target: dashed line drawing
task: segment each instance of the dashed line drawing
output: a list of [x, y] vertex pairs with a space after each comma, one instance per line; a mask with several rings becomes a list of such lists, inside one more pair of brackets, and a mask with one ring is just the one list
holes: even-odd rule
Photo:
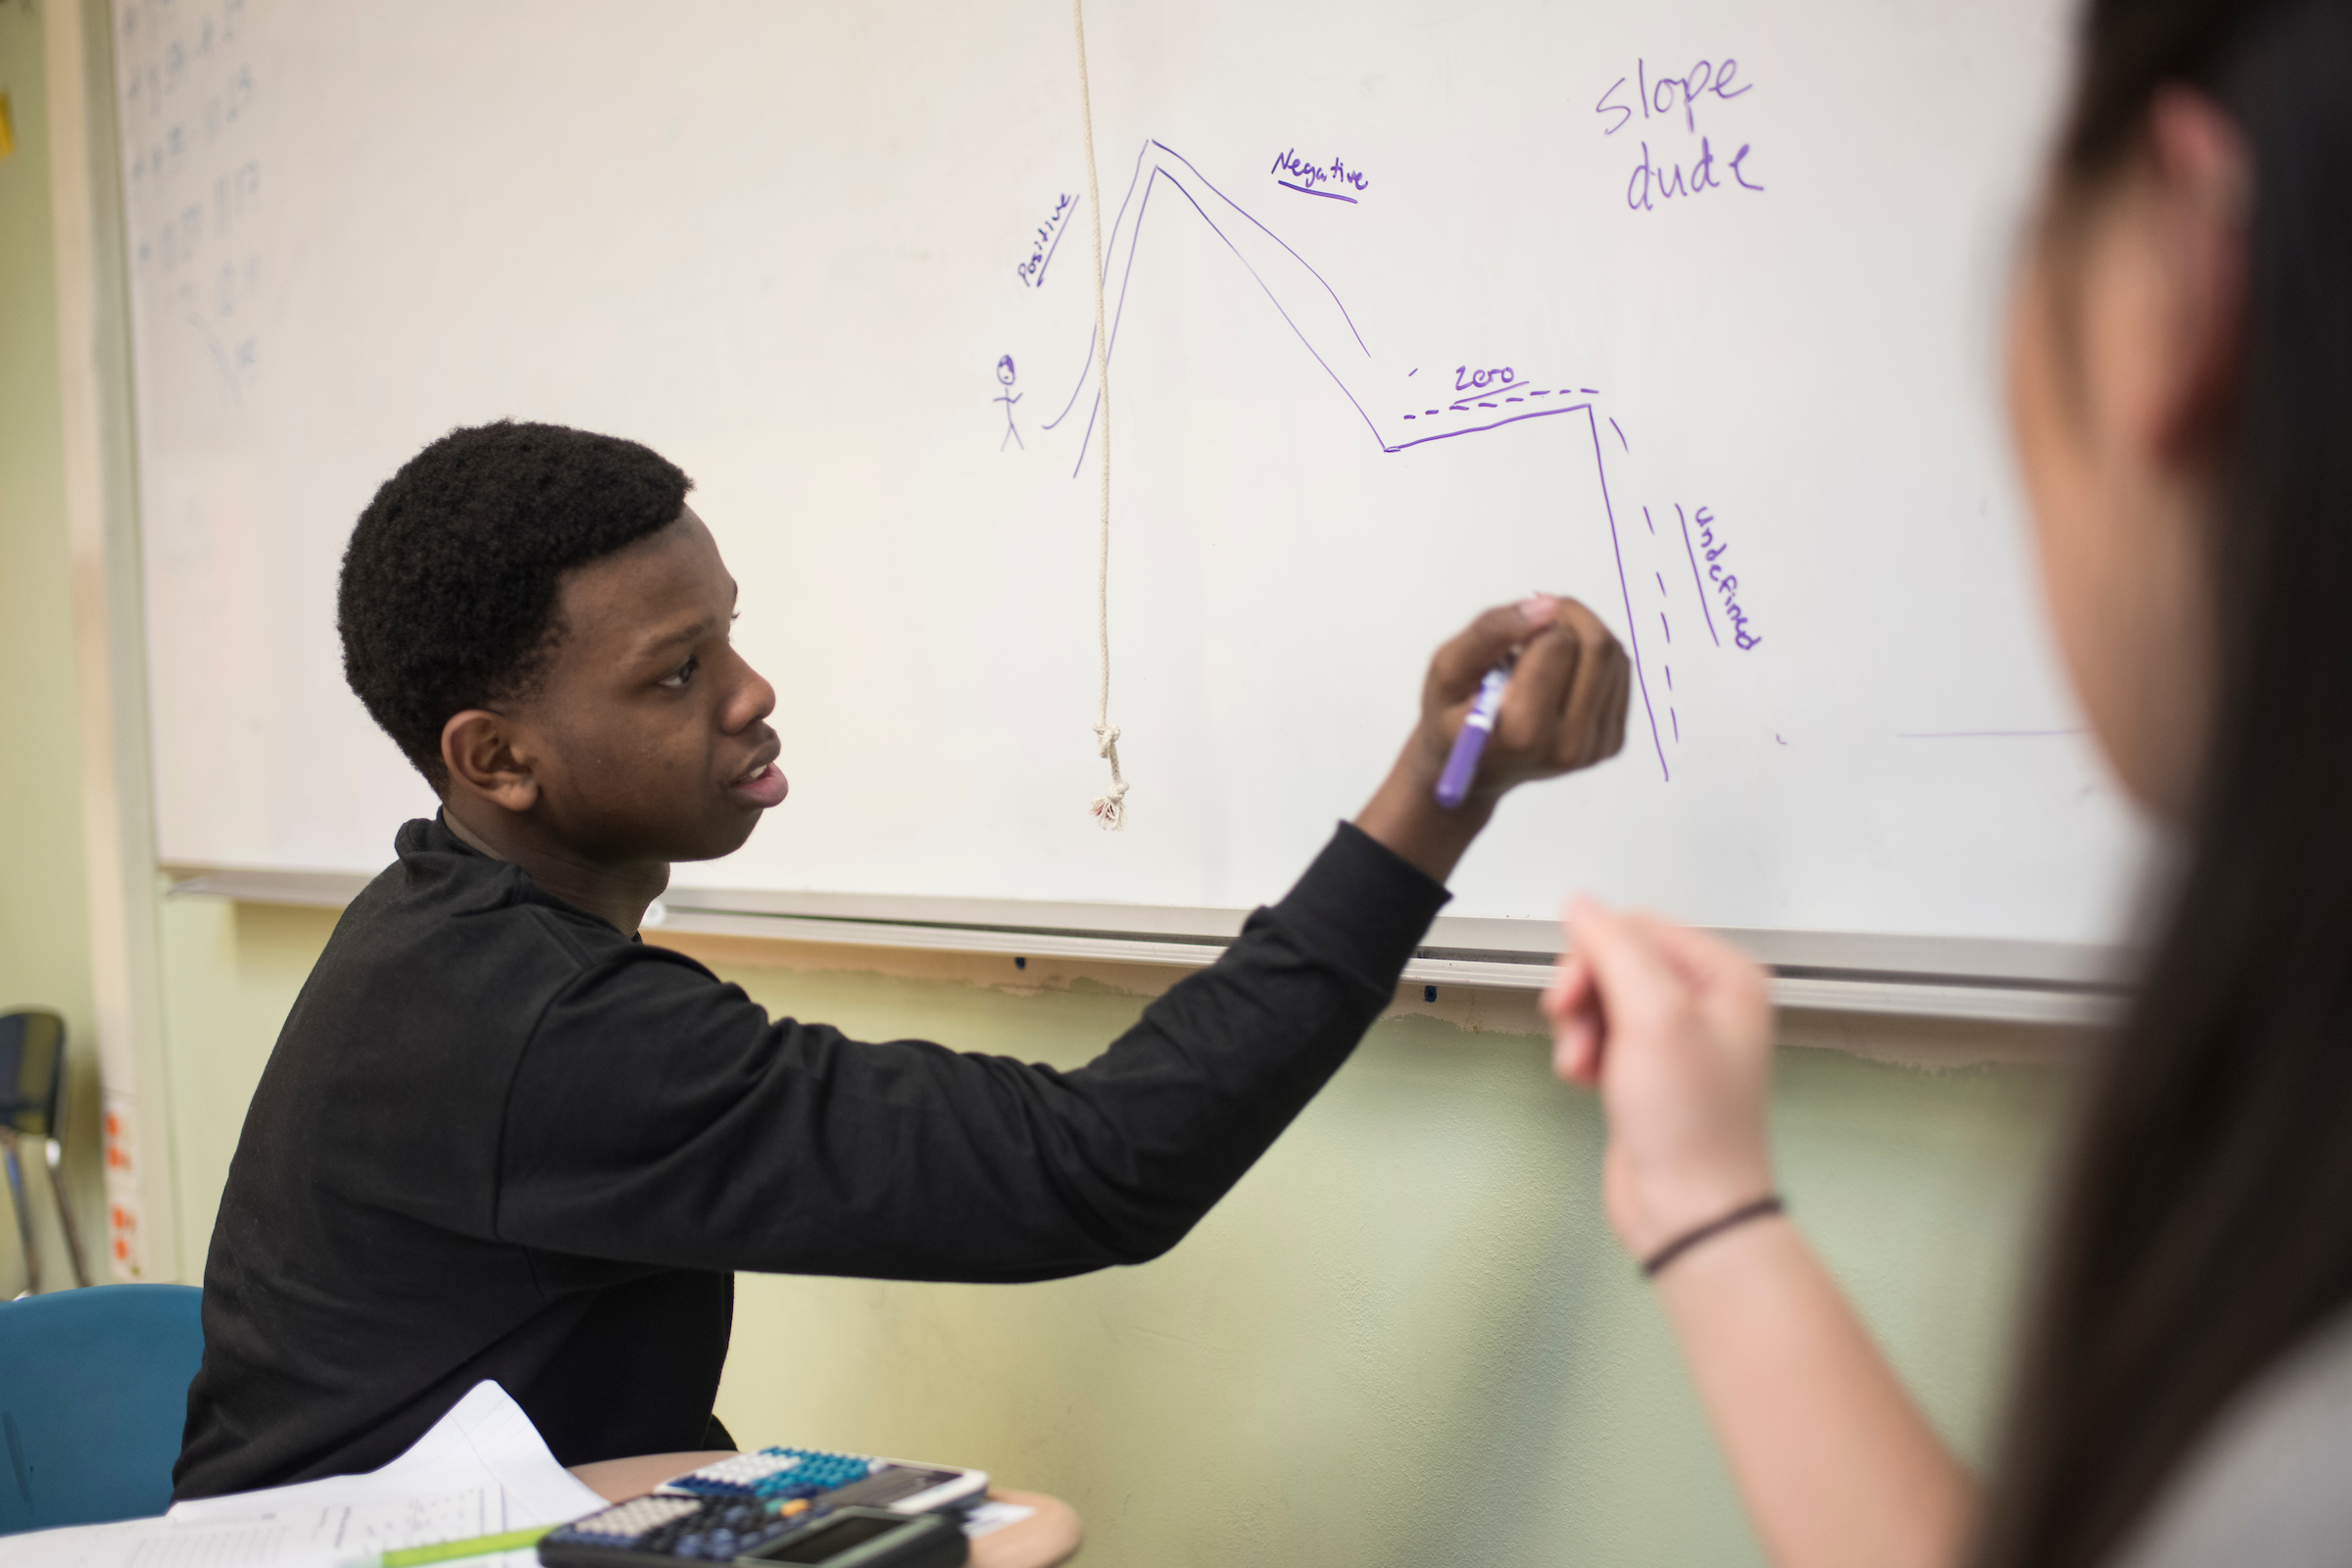
[[[1438, 416], [1449, 413], [1463, 413], [1474, 407], [1492, 409], [1497, 406], [1494, 402], [1481, 400], [1494, 394], [1490, 392], [1471, 394], [1444, 408], [1425, 408], [1419, 416], [1408, 412], [1399, 416], [1403, 419], [1412, 420], [1418, 417]], [[1568, 393], [1566, 389], [1527, 390], [1524, 396], [1516, 395], [1504, 397], [1504, 403], [1524, 403], [1531, 399]], [[1512, 391], [1519, 390], [1515, 383]]]

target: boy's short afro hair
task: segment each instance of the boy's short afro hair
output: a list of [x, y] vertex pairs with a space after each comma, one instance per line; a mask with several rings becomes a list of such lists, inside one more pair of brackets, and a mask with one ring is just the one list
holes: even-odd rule
[[454, 431], [423, 449], [381, 487], [353, 529], [341, 569], [338, 613], [347, 681], [370, 713], [438, 792], [448, 785], [439, 743], [448, 718], [468, 709], [531, 694], [564, 633], [555, 613], [560, 575], [662, 528], [679, 517], [691, 481], [679, 468], [639, 443], [549, 424], [501, 421]]

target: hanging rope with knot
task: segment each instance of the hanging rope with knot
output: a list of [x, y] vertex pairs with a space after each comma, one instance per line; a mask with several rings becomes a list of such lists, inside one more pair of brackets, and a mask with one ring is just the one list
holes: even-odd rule
[[1116, 830], [1123, 824], [1123, 803], [1128, 787], [1121, 775], [1116, 747], [1121, 732], [1115, 724], [1099, 723], [1094, 727], [1098, 738], [1098, 754], [1108, 761], [1112, 780], [1106, 793], [1092, 804], [1092, 811], [1106, 829]]
[[1124, 824], [1124, 800], [1129, 788], [1122, 775], [1117, 751], [1120, 729], [1109, 721], [1110, 649], [1108, 625], [1107, 577], [1110, 543], [1110, 404], [1107, 381], [1108, 341], [1105, 330], [1104, 286], [1100, 191], [1093, 138], [1082, 0], [1073, 0], [1092, 239], [1097, 363], [1101, 487], [1098, 581], [1098, 627], [1101, 668], [1097, 721], [1094, 726], [1100, 756], [1108, 762], [1111, 778], [1109, 789], [1091, 804], [1092, 813], [1105, 830], [1119, 830]]

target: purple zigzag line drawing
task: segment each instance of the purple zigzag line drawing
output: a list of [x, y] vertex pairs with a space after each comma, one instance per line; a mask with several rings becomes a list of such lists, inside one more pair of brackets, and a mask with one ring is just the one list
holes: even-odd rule
[[1233, 207], [1300, 264], [1325, 289], [1362, 350], [1368, 356], [1370, 352], [1338, 294], [1318, 270], [1274, 231], [1229, 197], [1203, 175], [1180, 154], [1154, 139], [1152, 144], [1184, 164], [1213, 193]]
[[[1106, 282], [1109, 274], [1111, 253], [1115, 252], [1128, 208], [1142, 175], [1144, 159], [1150, 148], [1148, 141], [1139, 151], [1129, 187], [1123, 196], [1111, 229], [1109, 248], [1103, 259], [1103, 276]], [[1054, 429], [1067, 416], [1085, 383], [1086, 372], [1082, 371], [1081, 375], [1062, 411], [1042, 426], [1047, 429]], [[1095, 360], [1096, 343], [1094, 329], [1090, 326], [1085, 362], [1091, 367]], [[1115, 346], [1115, 327], [1111, 337]]]
[[[1181, 195], [1221, 242], [1225, 244], [1257, 284], [1286, 323], [1355, 410], [1377, 441], [1383, 442], [1384, 450], [1390, 450], [1377, 425], [1360, 402], [1314, 344], [1256, 268], [1186, 186], [1183, 180], [1165, 169], [1155, 166], [1146, 186], [1144, 205], [1138, 211], [1136, 224], [1128, 243], [1128, 265], [1131, 269], [1143, 225], [1148, 218], [1150, 198], [1160, 179], [1165, 178], [1171, 187]], [[1099, 411], [1101, 394], [1098, 388], [1073, 470], [1073, 476], [1082, 470], [1085, 457]], [[1118, 318], [1122, 317], [1127, 290], [1127, 274], [1123, 273], [1120, 288], [1120, 305], [1110, 328], [1110, 350], [1114, 357], [1118, 333]], [[1318, 283], [1323, 281], [1318, 273], [1300, 258], [1300, 265], [1317, 277]], [[1250, 216], [1219, 193], [1219, 197], [1246, 217]], [[1286, 243], [1282, 248], [1296, 258], [1297, 254]], [[1283, 243], [1269, 229], [1264, 231], [1278, 243]], [[1251, 217], [1250, 220], [1263, 231], [1264, 225]], [[1080, 390], [1083, 386], [1086, 372], [1081, 373]], [[1344, 304], [1341, 308], [1343, 318], [1347, 318]], [[1061, 416], [1057, 416], [1054, 424], [1058, 423]], [[1352, 323], [1349, 319], [1349, 329], [1353, 331]], [[1073, 404], [1077, 394], [1073, 391]], [[1209, 185], [1204, 178], [1201, 184]]]
[[[1154, 147], [1184, 166], [1200, 183], [1278, 245], [1303, 268], [1330, 296], [1359, 347], [1369, 353], [1338, 294], [1321, 274], [1282, 238], [1209, 181], [1182, 156], [1153, 139], [1139, 154], [1137, 169], [1114, 227], [1112, 250], [1138, 181], [1143, 182], [1144, 198], [1132, 229], [1127, 230], [1127, 254], [1120, 271], [1119, 305], [1109, 323], [1108, 358], [1114, 356], [1134, 261], [1153, 191], [1163, 176], [1256, 281], [1274, 309], [1364, 422], [1385, 455], [1431, 443], [1491, 431], [1513, 423], [1583, 412], [1586, 416], [1626, 617], [1626, 626], [1643, 708], [1664, 781], [1672, 781], [1647, 686], [1645, 666], [1632, 605], [1621, 541], [1605, 474], [1605, 461], [1597, 430], [1599, 416], [1591, 401], [1510, 413], [1491, 421], [1392, 442], [1288, 309], [1260, 271], [1175, 172], [1155, 162], [1147, 180], [1142, 170], [1145, 156]], [[1083, 370], [1065, 409], [1044, 427], [1054, 429], [1070, 414], [1092, 371], [1094, 340], [1090, 330], [1088, 369]], [[1072, 474], [1080, 473], [1100, 410], [1101, 392], [1097, 390]], [[1111, 257], [1105, 254], [1104, 277], [1111, 272]], [[1611, 419], [1612, 428], [1623, 443], [1623, 433]]]
[[[1112, 270], [1112, 256], [1138, 182], [1145, 184], [1145, 205], [1148, 210], [1151, 185], [1163, 171], [1156, 163], [1152, 169], [1153, 181], [1144, 182], [1144, 166], [1147, 156], [1155, 148], [1182, 165], [1207, 188], [1300, 264], [1329, 296], [1360, 349], [1368, 356], [1370, 352], [1339, 294], [1319, 271], [1274, 231], [1229, 197], [1179, 153], [1154, 139], [1148, 139], [1140, 149], [1131, 180], [1114, 220], [1111, 240], [1103, 261], [1103, 276], [1106, 283]], [[1143, 211], [1139, 210], [1136, 227], [1129, 235], [1129, 262], [1121, 273], [1121, 296], [1123, 301], [1127, 277], [1131, 273], [1133, 255], [1142, 226]], [[1067, 416], [1084, 387], [1087, 371], [1083, 370], [1064, 409], [1043, 427], [1053, 429]], [[1093, 366], [1095, 345], [1091, 328], [1086, 365]], [[1115, 353], [1117, 325], [1110, 326], [1111, 347]]]
[[[1109, 357], [1115, 358], [1123, 312], [1151, 198], [1160, 178], [1165, 177], [1250, 273], [1305, 349], [1354, 408], [1384, 451], [1392, 453], [1430, 441], [1493, 429], [1522, 418], [1576, 412], [1581, 405], [1553, 407], [1402, 442], [1391, 443], [1325, 355], [1315, 345], [1263, 275], [1174, 172], [1154, 162], [1147, 178], [1143, 163], [1154, 148], [1184, 167], [1200, 183], [1300, 265], [1329, 298], [1360, 349], [1370, 354], [1343, 300], [1319, 270], [1283, 238], [1224, 193], [1182, 155], [1153, 138], [1141, 149], [1128, 191], [1122, 199], [1104, 263], [1105, 279], [1112, 273], [1121, 230], [1126, 234], [1126, 255], [1119, 270], [1119, 302], [1109, 325]], [[1071, 413], [1094, 368], [1094, 338], [1090, 329], [1087, 362], [1063, 410], [1042, 427], [1054, 430]], [[1080, 472], [1099, 412], [1100, 391], [1090, 403], [1089, 420], [1072, 473]], [[1145, 194], [1132, 228], [1124, 226], [1139, 182]], [[1467, 397], [1453, 406], [1464, 413]]]

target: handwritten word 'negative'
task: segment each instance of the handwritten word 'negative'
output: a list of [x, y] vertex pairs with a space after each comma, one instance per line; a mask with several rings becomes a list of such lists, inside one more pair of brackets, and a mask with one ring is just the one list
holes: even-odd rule
[[1025, 286], [1042, 287], [1047, 271], [1077, 200], [1073, 194], [1059, 195], [1051, 215], [1037, 229], [1030, 257], [1016, 269], [1016, 274]]
[[1342, 185], [1358, 193], [1368, 189], [1368, 179], [1364, 173], [1347, 168], [1342, 160], [1335, 157], [1327, 167], [1319, 167], [1300, 159], [1293, 148], [1277, 156], [1270, 171], [1284, 187], [1305, 194], [1355, 204], [1359, 198], [1342, 191], [1317, 188], [1326, 184]]
[[[1630, 78], [1618, 77], [1595, 105], [1595, 114], [1614, 118], [1601, 134], [1612, 137], [1637, 119], [1666, 121], [1659, 133], [1664, 134], [1677, 115], [1685, 121], [1685, 135], [1696, 134], [1696, 118], [1702, 104], [1711, 112], [1752, 91], [1753, 83], [1738, 84], [1738, 61], [1728, 58], [1720, 63], [1700, 59], [1685, 75], [1648, 76], [1645, 60], [1637, 60], [1637, 103], [1630, 105], [1617, 99]], [[1743, 141], [1730, 157], [1719, 160], [1708, 136], [1700, 135], [1697, 159], [1687, 162], [1671, 155], [1653, 155], [1647, 138], [1641, 141], [1641, 156], [1627, 183], [1626, 199], [1629, 210], [1653, 211], [1657, 202], [1728, 188], [1761, 193], [1765, 187], [1744, 165], [1753, 148]]]

